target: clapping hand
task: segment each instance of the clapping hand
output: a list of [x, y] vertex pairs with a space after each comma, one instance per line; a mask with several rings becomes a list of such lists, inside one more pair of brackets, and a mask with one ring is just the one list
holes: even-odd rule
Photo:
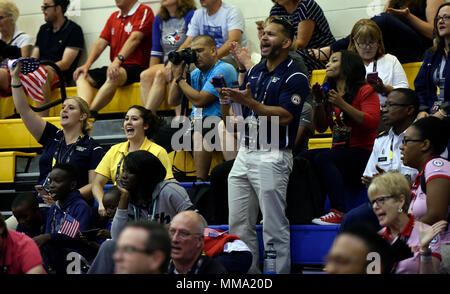
[[342, 108], [343, 103], [345, 103], [345, 101], [343, 98], [336, 90], [332, 89], [328, 92], [328, 102], [329, 102], [340, 108]]
[[224, 99], [228, 99], [234, 102], [248, 107], [250, 102], [253, 100], [253, 96], [252, 91], [250, 87], [251, 83], [247, 83], [246, 88], [245, 90], [240, 90], [236, 88], [223, 88], [222, 91]]
[[444, 220], [442, 220], [435, 223], [431, 226], [426, 229], [423, 228], [423, 223], [419, 222], [419, 236], [420, 244], [422, 249], [426, 249], [429, 245], [432, 240], [441, 232], [445, 229], [448, 223]]

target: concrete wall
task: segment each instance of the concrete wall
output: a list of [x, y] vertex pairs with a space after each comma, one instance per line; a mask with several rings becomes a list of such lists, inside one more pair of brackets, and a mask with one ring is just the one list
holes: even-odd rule
[[[337, 38], [347, 35], [350, 31], [353, 25], [358, 19], [370, 17], [380, 12], [384, 6], [386, 0], [315, 0], [322, 8], [329, 22], [333, 34]], [[86, 48], [82, 60], [84, 60], [85, 55], [99, 35], [109, 15], [117, 9], [113, 0], [72, 0], [73, 10], [68, 11], [69, 18], [79, 24], [83, 29], [86, 41]], [[236, 6], [240, 8], [246, 20], [246, 31], [249, 42], [249, 47], [252, 52], [259, 52], [255, 21], [262, 20], [267, 17], [273, 4], [271, 0], [222, 0], [225, 2]], [[18, 28], [28, 33], [34, 39], [43, 21], [43, 17], [40, 7], [43, 3], [39, 0], [14, 0], [20, 9], [21, 15], [17, 23]], [[109, 50], [105, 51], [93, 66], [100, 66], [109, 63]], [[156, 14], [159, 8], [160, 0], [142, 1], [141, 2], [148, 4]], [[199, 2], [196, 0], [198, 7]]]

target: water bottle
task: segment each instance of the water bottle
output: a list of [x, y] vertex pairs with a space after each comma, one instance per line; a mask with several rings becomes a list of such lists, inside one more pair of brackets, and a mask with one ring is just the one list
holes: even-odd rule
[[264, 264], [263, 273], [266, 274], [276, 274], [276, 261], [277, 253], [274, 247], [273, 243], [268, 243], [264, 253]]

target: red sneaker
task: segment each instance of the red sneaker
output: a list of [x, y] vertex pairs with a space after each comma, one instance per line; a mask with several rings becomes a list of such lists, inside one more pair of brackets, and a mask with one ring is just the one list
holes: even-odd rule
[[312, 220], [312, 223], [320, 225], [332, 225], [341, 224], [342, 220], [344, 216], [344, 213], [334, 209], [330, 209], [330, 212], [327, 214], [319, 218], [316, 218]]

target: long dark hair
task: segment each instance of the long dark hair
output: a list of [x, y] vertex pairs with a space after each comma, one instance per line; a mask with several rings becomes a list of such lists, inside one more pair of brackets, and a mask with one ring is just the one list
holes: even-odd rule
[[158, 158], [150, 152], [143, 150], [139, 150], [129, 153], [124, 160], [124, 167], [128, 172], [136, 175], [136, 184], [132, 192], [130, 190], [130, 199], [131, 203], [140, 206], [148, 206], [152, 199], [152, 194], [157, 184], [164, 180], [167, 172], [164, 166]]
[[[365, 75], [366, 77], [366, 70], [363, 62], [361, 57], [357, 53], [347, 50], [338, 51], [341, 53], [341, 57], [339, 77], [340, 79], [345, 80], [345, 94], [343, 98], [347, 103], [351, 104], [354, 98], [357, 94], [359, 90], [362, 86], [366, 84]], [[330, 88], [336, 89], [336, 80], [332, 79], [326, 79], [330, 84]]]

